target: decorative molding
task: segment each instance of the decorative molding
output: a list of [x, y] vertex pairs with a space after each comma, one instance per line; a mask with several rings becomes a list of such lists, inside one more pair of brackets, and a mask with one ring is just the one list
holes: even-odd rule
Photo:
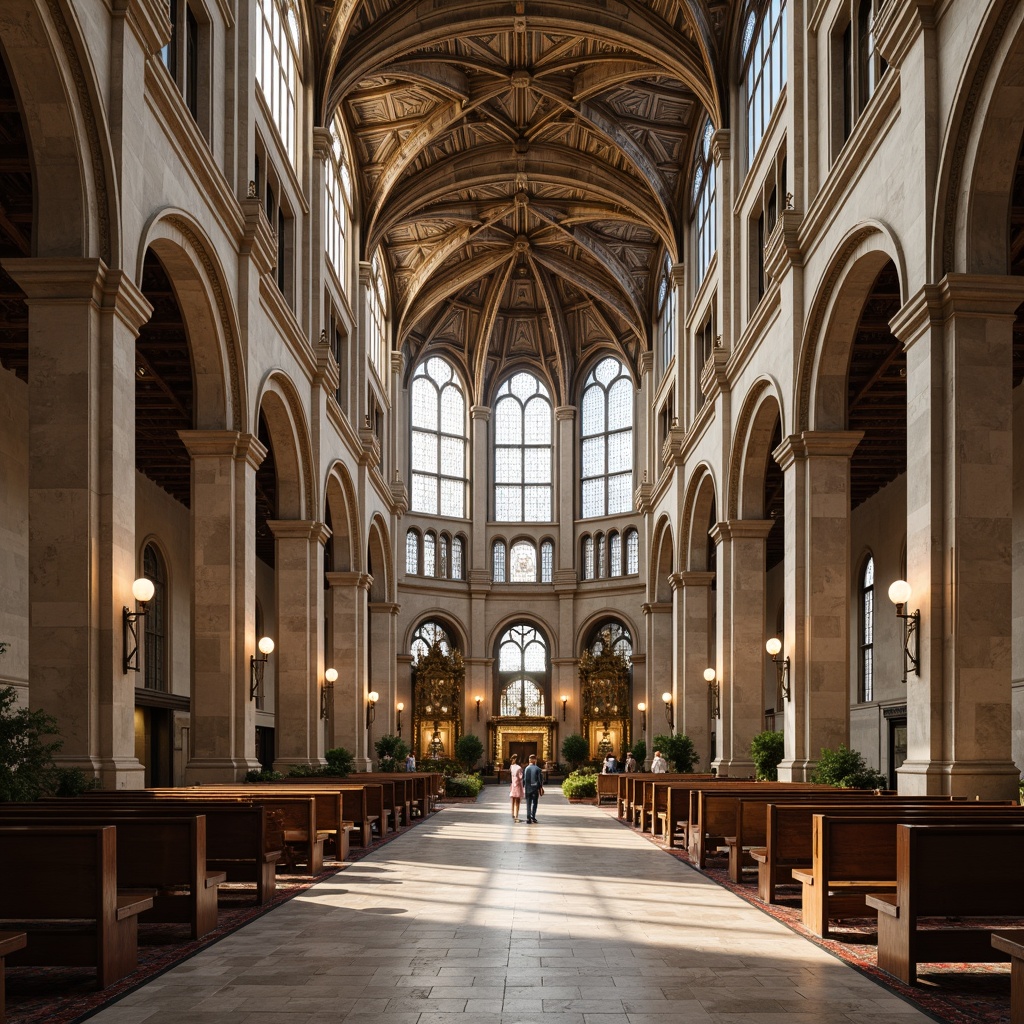
[[790, 209], [781, 210], [775, 226], [764, 245], [764, 264], [766, 274], [776, 283], [780, 282], [790, 267], [802, 267], [804, 260], [799, 240], [799, 234], [804, 215], [799, 211]]
[[653, 509], [655, 485], [645, 481], [638, 486], [634, 492], [634, 505], [640, 515], [645, 515]]
[[934, 29], [936, 20], [934, 6], [936, 0], [902, 0], [883, 4], [875, 17], [874, 34], [877, 50], [890, 66], [899, 68], [918, 37], [926, 31]]
[[113, 0], [111, 12], [113, 18], [125, 18], [142, 47], [147, 57], [157, 54], [170, 39], [172, 32], [166, 0]]
[[247, 197], [240, 202], [244, 219], [244, 223], [238, 250], [243, 257], [251, 257], [261, 277], [269, 274], [277, 267], [277, 236], [267, 217], [261, 200], [257, 197]]

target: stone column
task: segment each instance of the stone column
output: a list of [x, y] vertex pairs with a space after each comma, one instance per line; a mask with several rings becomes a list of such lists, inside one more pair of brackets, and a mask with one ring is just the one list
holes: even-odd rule
[[64, 744], [57, 762], [97, 774], [105, 788], [141, 788], [145, 773], [134, 754], [134, 689], [138, 677], [123, 666], [123, 608], [136, 609], [130, 585], [141, 572], [135, 554], [135, 338], [152, 311], [148, 301], [128, 277], [90, 258], [4, 259], [4, 268], [24, 292], [29, 312], [29, 566], [29, 679], [32, 704], [56, 717]]
[[712, 613], [712, 585], [715, 579], [715, 572], [685, 571], [673, 574], [670, 579], [674, 591], [675, 613], [673, 617], [675, 629], [674, 649], [677, 657], [678, 729], [692, 740], [700, 757], [699, 765], [709, 767], [711, 759], [710, 715], [707, 682], [704, 678], [704, 670], [715, 665], [714, 643], [711, 633]]
[[[575, 430], [576, 406], [560, 406], [555, 409], [556, 432], [556, 443], [555, 490], [552, 510], [558, 526], [558, 554], [555, 568], [562, 571], [573, 569], [575, 565], [575, 500], [578, 476], [575, 471]], [[575, 635], [571, 633], [561, 635]]]
[[471, 421], [471, 505], [469, 511], [472, 521], [472, 530], [470, 550], [468, 554], [467, 567], [470, 572], [485, 573], [485, 580], [490, 581], [491, 557], [487, 540], [487, 523], [490, 517], [489, 500], [491, 492], [489, 486], [489, 436], [488, 426], [492, 412], [488, 406], [475, 405], [470, 409]]
[[[369, 614], [369, 677], [366, 688], [358, 696], [363, 716], [362, 723], [365, 730], [363, 745], [363, 756], [366, 762], [363, 770], [370, 770], [372, 761], [377, 758], [372, 743], [381, 736], [391, 731], [391, 721], [397, 688], [397, 625], [400, 605], [390, 602], [370, 602], [368, 606]], [[369, 729], [365, 729], [366, 723], [367, 695], [371, 691], [378, 691], [379, 697], [375, 710], [375, 721]]]
[[181, 431], [179, 435], [191, 455], [192, 575], [192, 655], [190, 748], [186, 771], [186, 782], [236, 781], [259, 764], [255, 756], [255, 704], [250, 700], [249, 657], [256, 652], [255, 617], [255, 533], [251, 526], [255, 518], [255, 474], [267, 451], [254, 435], [225, 431]]
[[[1016, 797], [1018, 773], [1011, 759], [1012, 541], [1012, 329], [1016, 309], [1024, 296], [1024, 280], [1008, 277], [949, 275], [913, 296], [892, 322], [892, 330], [906, 344], [908, 377], [907, 577], [913, 591], [908, 611], [920, 610], [919, 670], [907, 676], [908, 758], [898, 772], [900, 793], [936, 793], [1006, 799]], [[884, 594], [886, 581], [875, 589]]]
[[[646, 695], [642, 698], [648, 705], [648, 756], [653, 754], [653, 736], [663, 733], [674, 733], [680, 730], [678, 695], [672, 679], [673, 607], [671, 603], [663, 602], [643, 603], [642, 610], [644, 615], [648, 654]], [[662, 695], [666, 692], [672, 693], [672, 705], [673, 725], [669, 726]]]
[[367, 574], [352, 571], [327, 573], [331, 597], [329, 658], [333, 657], [333, 666], [339, 674], [329, 705], [330, 723], [329, 734], [331, 746], [343, 746], [357, 756], [365, 758], [365, 718], [361, 695], [367, 692], [367, 600], [371, 579]]
[[272, 657], [276, 659], [275, 716], [275, 770], [286, 772], [295, 765], [322, 764], [323, 732], [319, 725], [319, 665], [323, 553], [327, 532], [323, 524], [302, 520], [268, 520], [268, 526], [275, 537], [275, 585], [278, 636]]
[[790, 699], [784, 702], [785, 757], [778, 769], [782, 781], [807, 781], [822, 749], [849, 743], [851, 625], [850, 592], [850, 460], [863, 432], [815, 432], [786, 438], [773, 455], [783, 470], [785, 483], [785, 634], [779, 658], [790, 657]]
[[755, 772], [749, 749], [752, 737], [763, 730], [764, 697], [765, 541], [773, 524], [771, 520], [734, 520], [719, 522], [710, 532], [717, 547], [718, 583], [717, 641], [719, 678], [721, 685], [721, 723], [718, 732], [718, 756], [714, 765], [722, 776], [749, 777]]

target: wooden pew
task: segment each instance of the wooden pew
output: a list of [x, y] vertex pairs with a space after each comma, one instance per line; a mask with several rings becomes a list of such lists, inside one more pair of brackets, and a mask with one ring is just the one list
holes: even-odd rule
[[976, 963], [1008, 960], [1010, 954], [992, 945], [991, 936], [994, 929], [1018, 944], [1024, 940], [1024, 930], [967, 927], [962, 924], [919, 931], [918, 922], [922, 917], [969, 918], [1024, 916], [1024, 824], [899, 824], [896, 828], [896, 892], [868, 895], [867, 904], [878, 911], [878, 967], [909, 985], [916, 982], [918, 963], [937, 962]]
[[0, 804], [0, 826], [115, 825], [118, 883], [121, 889], [154, 890], [154, 906], [140, 915], [139, 922], [189, 922], [191, 938], [201, 938], [217, 927], [217, 886], [227, 880], [226, 871], [208, 871], [206, 859], [206, 819], [204, 815], [178, 817], [116, 816], [93, 810], [57, 812], [35, 807], [23, 813]]
[[[256, 905], [263, 905], [276, 894], [276, 866], [282, 855], [281, 846], [271, 843], [272, 833], [268, 825], [266, 808], [262, 804], [222, 801], [203, 801], [184, 799], [159, 804], [143, 791], [96, 791], [73, 798], [54, 798], [45, 800], [34, 806], [71, 809], [102, 808], [111, 821], [118, 815], [190, 814], [205, 815], [207, 828], [207, 870], [226, 872], [228, 882], [255, 883]], [[192, 791], [182, 790], [182, 795]]]
[[[982, 826], [989, 824], [999, 825], [1016, 821], [1024, 825], [1024, 814], [1019, 806], [966, 811], [951, 804], [946, 812], [931, 808], [871, 809], [869, 817], [814, 814], [812, 830], [813, 853], [811, 867], [806, 870], [793, 869], [793, 878], [802, 883], [802, 924], [812, 933], [824, 938], [830, 935], [829, 920], [870, 914], [865, 896], [896, 892], [897, 886], [897, 832], [902, 823]], [[971, 866], [973, 870], [984, 876], [989, 870], [989, 857], [985, 853], [985, 871], [979, 872], [977, 862]]]
[[1024, 942], [1019, 935], [1015, 940], [1013, 933], [993, 932], [991, 938], [993, 947], [1009, 956], [1011, 963], [1011, 1011], [1010, 1024], [1024, 1024]]
[[5, 1024], [6, 1020], [5, 999], [5, 956], [24, 948], [28, 939], [24, 932], [7, 932], [0, 932], [0, 1024]]
[[613, 800], [618, 801], [619, 784], [620, 778], [618, 773], [605, 774], [597, 774], [597, 796], [598, 804]]
[[137, 916], [153, 906], [152, 894], [118, 890], [115, 828], [98, 826], [0, 827], [0, 911], [0, 927], [24, 931], [29, 939], [25, 948], [11, 953], [7, 958], [9, 965], [96, 965], [98, 988], [106, 988], [137, 968]]

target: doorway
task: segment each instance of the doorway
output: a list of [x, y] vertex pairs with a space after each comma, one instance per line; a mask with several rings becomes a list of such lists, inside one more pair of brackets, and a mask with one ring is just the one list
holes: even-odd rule
[[508, 754], [510, 759], [512, 755], [518, 755], [519, 764], [525, 766], [528, 760], [531, 755], [539, 756], [537, 741], [527, 742], [520, 741], [516, 742], [510, 741], [508, 744]]
[[888, 776], [890, 789], [898, 790], [898, 781], [897, 770], [904, 762], [907, 756], [907, 717], [888, 717]]

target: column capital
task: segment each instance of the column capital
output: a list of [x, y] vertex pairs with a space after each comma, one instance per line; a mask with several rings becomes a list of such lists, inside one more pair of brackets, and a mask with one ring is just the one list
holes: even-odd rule
[[387, 613], [393, 617], [397, 617], [400, 611], [400, 605], [392, 602], [369, 602], [368, 608], [371, 612], [382, 613]]
[[400, 351], [392, 351], [390, 357], [390, 367], [392, 374], [400, 376], [403, 370], [405, 359], [404, 353]]
[[305, 540], [318, 539], [323, 525], [314, 521], [300, 520], [268, 520], [267, 525], [276, 540], [289, 539]]
[[891, 331], [908, 348], [927, 330], [938, 326], [956, 316], [980, 316], [1013, 320], [1017, 309], [1024, 300], [1024, 278], [1005, 275], [948, 274], [939, 283], [925, 285], [907, 301], [890, 322]]
[[715, 130], [711, 138], [711, 150], [715, 164], [720, 164], [728, 160], [731, 146], [731, 133], [729, 129], [720, 129]]
[[330, 130], [327, 128], [319, 126], [313, 126], [312, 133], [313, 153], [316, 159], [322, 161], [326, 161], [332, 149], [333, 141]]
[[739, 519], [741, 520], [721, 521], [715, 524], [709, 532], [716, 544], [731, 540], [746, 539], [766, 539], [776, 521], [772, 520]]
[[255, 435], [228, 430], [182, 430], [177, 433], [192, 458], [234, 458], [240, 461], [246, 460], [253, 469], [258, 469], [267, 454], [267, 449]]
[[575, 420], [577, 410], [575, 406], [567, 405], [555, 407], [555, 415], [556, 421], [562, 422]]
[[351, 587], [360, 589], [368, 590], [372, 582], [372, 577], [357, 571], [332, 571], [325, 573], [325, 579], [331, 588]]
[[716, 572], [696, 571], [683, 571], [671, 574], [669, 578], [670, 584], [674, 590], [680, 590], [687, 587], [698, 588], [709, 588], [714, 582], [717, 576]]
[[685, 287], [686, 282], [685, 277], [685, 263], [681, 261], [672, 264], [670, 272], [671, 281], [674, 287], [679, 288]]
[[655, 354], [653, 351], [645, 351], [640, 354], [638, 362], [639, 370], [641, 377], [652, 372], [654, 368]]
[[645, 602], [641, 607], [642, 613], [646, 616], [662, 614], [671, 614], [673, 607], [670, 602]]
[[470, 409], [470, 415], [473, 420], [479, 420], [485, 422], [489, 421], [491, 417], [491, 407], [482, 405], [473, 405]]
[[782, 443], [772, 452], [772, 456], [784, 471], [790, 468], [798, 461], [809, 458], [826, 457], [851, 458], [857, 446], [864, 436], [864, 431], [805, 431], [798, 435], [791, 435], [783, 439]]

